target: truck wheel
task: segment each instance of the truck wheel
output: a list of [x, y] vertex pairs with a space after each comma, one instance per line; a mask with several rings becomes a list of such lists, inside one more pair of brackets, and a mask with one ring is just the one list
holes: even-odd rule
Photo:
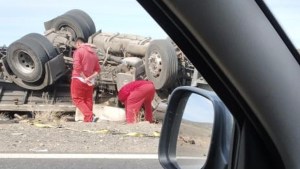
[[34, 83], [34, 82], [38, 82], [44, 75], [44, 65], [49, 59], [47, 54], [43, 47], [36, 41], [32, 40], [28, 38], [21, 38], [10, 45], [7, 50], [8, 51], [7, 60], [8, 64], [10, 68], [14, 74], [25, 82]]
[[76, 39], [77, 37], [81, 37], [83, 38], [87, 41], [90, 35], [89, 28], [87, 24], [82, 18], [78, 17], [69, 14], [65, 14], [55, 18], [52, 22], [51, 20], [50, 28], [54, 28], [56, 30], [60, 30], [64, 28], [67, 31], [71, 33], [73, 38]]
[[72, 16], [76, 17], [80, 17], [81, 19], [81, 20], [85, 21], [89, 29], [89, 34], [90, 32], [89, 36], [95, 33], [96, 31], [95, 25], [92, 19], [88, 14], [81, 10], [77, 9], [72, 9], [74, 10], [71, 10], [65, 13], [66, 14], [72, 15]]
[[170, 87], [171, 85], [172, 84], [176, 82], [176, 80], [178, 69], [178, 62], [176, 54], [173, 46], [170, 41], [166, 40], [155, 40], [151, 41], [145, 55], [145, 68], [146, 74], [149, 80], [153, 81], [153, 82], [155, 86], [156, 90], [158, 90]]
[[32, 33], [28, 34], [21, 39], [26, 39], [33, 40], [40, 44], [43, 48], [47, 54], [49, 60], [50, 60], [58, 55], [58, 54], [57, 50], [56, 50], [51, 42], [44, 36], [40, 34], [35, 33]]

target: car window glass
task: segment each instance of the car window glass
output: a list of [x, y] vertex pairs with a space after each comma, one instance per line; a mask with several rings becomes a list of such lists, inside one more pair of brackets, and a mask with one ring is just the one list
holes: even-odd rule
[[[105, 154], [104, 159], [108, 158], [106, 153], [121, 154], [118, 158], [146, 159], [150, 157], [158, 166], [157, 154], [160, 131], [164, 114], [160, 109], [164, 109], [170, 93], [178, 86], [197, 86], [203, 88], [209, 88], [208, 84], [183, 53], [140, 5], [135, 1], [130, 0], [110, 1], [100, 2], [96, 0], [88, 1], [63, 1], [57, 0], [45, 1], [30, 0], [26, 1], [12, 0], [6, 3], [0, 12], [0, 18], [2, 22], [0, 34], [0, 58], [7, 57], [7, 49], [19, 51], [10, 61], [10, 66], [18, 68], [13, 72], [7, 69], [9, 73], [21, 83], [21, 87], [10, 80], [8, 75], [0, 72], [1, 89], [1, 95], [0, 104], [1, 108], [0, 119], [1, 128], [0, 133], [4, 141], [0, 146], [0, 153], [28, 153], [27, 158], [35, 158], [34, 153], [52, 154], [52, 158], [62, 158], [54, 153], [67, 153], [66, 159], [72, 156], [72, 153], [83, 153], [82, 158], [86, 158], [85, 154]], [[83, 34], [86, 39], [93, 40], [92, 44], [98, 48], [103, 81], [97, 82], [98, 87], [93, 95], [95, 105], [94, 112], [99, 119], [97, 123], [87, 124], [82, 122], [82, 113], [76, 111], [70, 97], [70, 83], [71, 75], [62, 76], [54, 85], [44, 90], [39, 89], [29, 90], [23, 87], [40, 85], [44, 78], [46, 73], [38, 70], [34, 71], [37, 66], [31, 57], [42, 59], [39, 68], [43, 67], [48, 58], [56, 57], [58, 53], [62, 53], [65, 61], [61, 67], [72, 68], [72, 62], [72, 38], [78, 32]], [[111, 81], [118, 77], [125, 81], [135, 73], [130, 72], [136, 67], [137, 72], [145, 76], [144, 68], [144, 58], [146, 50], [150, 50], [148, 62], [152, 67], [148, 72], [156, 78], [167, 75], [155, 81], [163, 87], [157, 90], [152, 105], [154, 109], [154, 123], [143, 122], [127, 126], [124, 121], [124, 106], [119, 104], [116, 97], [117, 91], [116, 85], [120, 81]], [[93, 31], [91, 21], [87, 21], [86, 16], [76, 12], [64, 15], [74, 9], [79, 9], [88, 14], [96, 25]], [[62, 20], [56, 20], [52, 26], [57, 28], [46, 28], [45, 22], [50, 21], [60, 16]], [[129, 39], [130, 45], [137, 47], [124, 50], [127, 45], [115, 43]], [[151, 49], [138, 48], [144, 44], [148, 45], [151, 40], [155, 41], [150, 46], [157, 46]], [[208, 150], [206, 149], [200, 152], [200, 156], [205, 158]], [[131, 64], [127, 73], [127, 65], [118, 68], [120, 63]], [[28, 78], [36, 71], [36, 78]], [[144, 119], [142, 110], [138, 120]], [[18, 50], [20, 44], [27, 46]], [[4, 82], [3, 77], [7, 78], [9, 83]], [[117, 76], [116, 71], [124, 71]], [[100, 47], [102, 41], [108, 42]], [[39, 55], [33, 55], [30, 51], [33, 51]], [[126, 54], [126, 59], [120, 61]], [[107, 43], [114, 39], [114, 43]], [[132, 158], [131, 154], [138, 154]], [[121, 51], [112, 51], [119, 48]], [[161, 57], [164, 52], [168, 54]], [[167, 57], [172, 55], [172, 60]], [[11, 46], [14, 42], [18, 42]], [[154, 168], [158, 167], [150, 165]]]
[[279, 23], [280, 25], [284, 30], [287, 35], [293, 43], [295, 47], [299, 50], [300, 48], [300, 14], [299, 10], [300, 6], [300, 1], [290, 0], [284, 0], [286, 1], [278, 0], [265, 0], [264, 2], [266, 3], [268, 7]]

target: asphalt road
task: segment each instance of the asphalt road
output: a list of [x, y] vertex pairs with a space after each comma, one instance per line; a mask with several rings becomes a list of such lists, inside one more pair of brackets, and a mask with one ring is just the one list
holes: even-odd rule
[[24, 154], [0, 154], [0, 168], [3, 169], [65, 169], [119, 169], [117, 168], [126, 169], [162, 169], [157, 158], [157, 155], [151, 154], [126, 154], [124, 155], [116, 154], [82, 154]]

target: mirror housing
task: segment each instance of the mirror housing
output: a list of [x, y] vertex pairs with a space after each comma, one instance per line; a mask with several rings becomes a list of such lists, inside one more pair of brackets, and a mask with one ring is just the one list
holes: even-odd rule
[[208, 91], [194, 87], [189, 86], [177, 87], [172, 93], [168, 105], [163, 124], [161, 134], [159, 145], [159, 161], [163, 167], [169, 169], [180, 168], [177, 163], [176, 158], [176, 149], [177, 139], [182, 117], [187, 102], [187, 98], [193, 93], [204, 97], [211, 101], [213, 105], [214, 111], [214, 120], [211, 139], [211, 142], [206, 161], [203, 168], [207, 168], [211, 169], [216, 168], [226, 168], [228, 165], [231, 144], [233, 136], [234, 123], [232, 115], [223, 103], [219, 98], [214, 92]]

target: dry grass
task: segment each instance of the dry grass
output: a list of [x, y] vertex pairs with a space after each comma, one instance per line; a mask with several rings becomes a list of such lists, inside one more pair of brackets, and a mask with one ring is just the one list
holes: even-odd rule
[[[49, 109], [51, 110], [43, 111], [39, 111], [31, 110], [34, 121], [37, 121], [43, 123], [59, 123], [69, 121], [74, 121], [74, 114], [76, 113], [64, 112], [59, 112]], [[51, 104], [51, 100], [49, 100], [49, 95], [46, 94], [43, 96], [44, 100], [44, 104], [46, 105]]]
[[0, 120], [4, 120], [5, 121], [10, 119], [8, 114], [5, 112], [0, 112]]
[[53, 123], [51, 122], [58, 123], [70, 121], [73, 121], [74, 117], [70, 114], [72, 113], [62, 112], [45, 111], [41, 112], [34, 112], [34, 120], [43, 123]]

